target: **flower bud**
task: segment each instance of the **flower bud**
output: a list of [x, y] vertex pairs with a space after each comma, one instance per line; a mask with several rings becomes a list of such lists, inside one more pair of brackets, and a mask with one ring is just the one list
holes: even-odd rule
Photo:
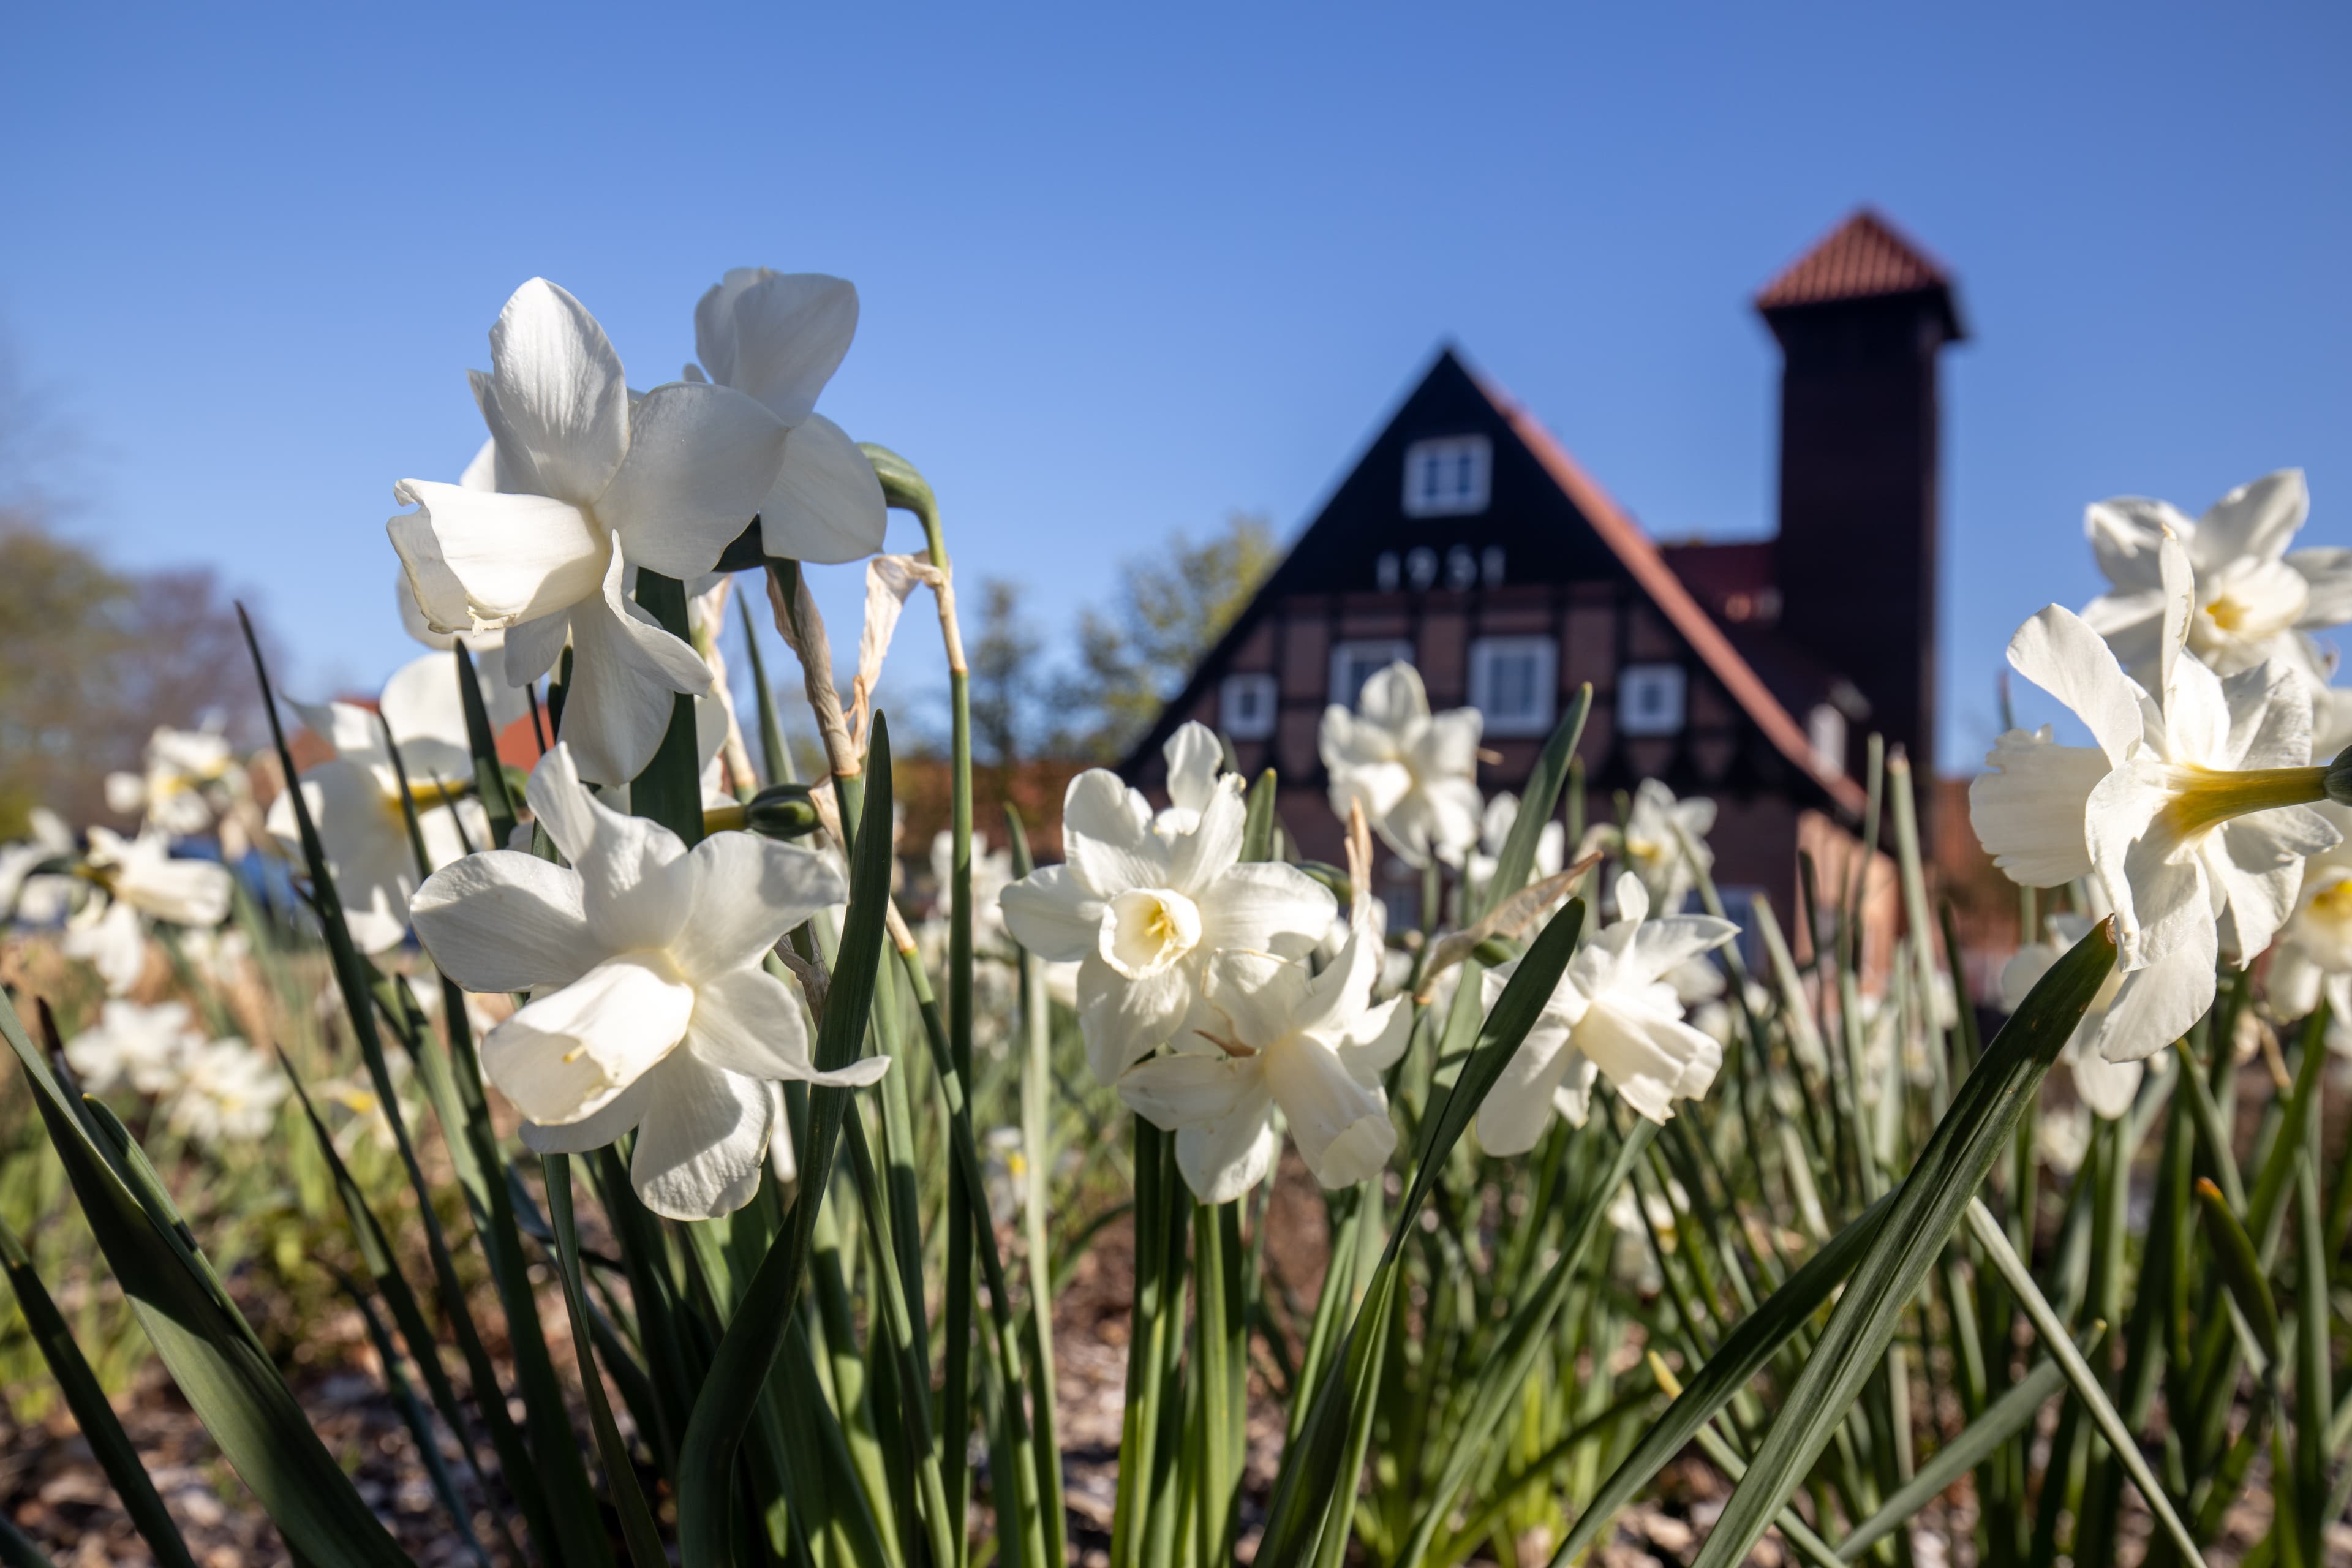
[[2352, 747], [2346, 747], [2325, 768], [2324, 785], [2327, 798], [2337, 805], [2352, 805]]

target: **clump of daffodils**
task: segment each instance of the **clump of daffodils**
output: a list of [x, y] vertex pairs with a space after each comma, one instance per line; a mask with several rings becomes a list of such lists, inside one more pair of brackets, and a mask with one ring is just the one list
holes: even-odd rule
[[2327, 797], [2325, 768], [2312, 766], [2312, 687], [2295, 664], [2265, 659], [2221, 675], [2198, 657], [2189, 636], [2200, 600], [2196, 569], [2179, 539], [2158, 541], [2158, 626], [2148, 687], [2126, 673], [2115, 649], [2090, 621], [2053, 605], [2025, 623], [2009, 647], [2011, 666], [2066, 705], [2092, 733], [2094, 746], [2067, 745], [2044, 728], [2003, 733], [1970, 792], [1972, 822], [1988, 852], [2012, 880], [2047, 888], [2092, 878], [2113, 914], [2120, 977], [2101, 1029], [2100, 1052], [2114, 1062], [2148, 1057], [2187, 1031], [2212, 1004], [2221, 956], [2244, 966], [2263, 952], [2296, 904], [2306, 860], [2340, 842], [2338, 828], [2313, 806]]
[[1280, 963], [1299, 958], [1316, 945], [1337, 909], [1330, 892], [1293, 866], [1241, 860], [1244, 814], [1240, 779], [1216, 773], [1214, 739], [1200, 725], [1186, 725], [1166, 746], [1172, 779], [1199, 806], [1156, 816], [1144, 796], [1105, 770], [1090, 770], [1074, 777], [1066, 793], [1063, 823], [1066, 864], [1039, 868], [999, 895], [1006, 927], [1022, 944], [1047, 962], [1077, 962], [1076, 995], [1089, 1062], [1099, 1079], [1112, 1083], [1141, 1058], [1176, 1037], [1204, 994], [1213, 956], [1226, 950], [1261, 952]]
[[[1615, 891], [1619, 916], [1580, 948], [1544, 1006], [1541, 1016], [1477, 1114], [1480, 1141], [1492, 1154], [1519, 1153], [1532, 1148], [1555, 1111], [1579, 1126], [1586, 1121], [1595, 1078], [1605, 1075], [1629, 1107], [1653, 1121], [1671, 1117], [1675, 1102], [1704, 1096], [1723, 1062], [1721, 1044], [1685, 1019], [1685, 999], [1674, 984], [1675, 973], [1736, 938], [1738, 928], [1714, 917], [1670, 914], [1652, 919], [1648, 894], [1637, 874], [1621, 874]], [[1488, 1004], [1498, 998], [1516, 963], [1487, 971]]]

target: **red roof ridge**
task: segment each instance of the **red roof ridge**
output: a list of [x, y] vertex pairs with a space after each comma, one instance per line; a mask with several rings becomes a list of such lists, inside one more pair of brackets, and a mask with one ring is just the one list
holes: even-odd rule
[[1805, 733], [1664, 559], [1654, 542], [1531, 413], [1483, 374], [1471, 372], [1478, 386], [1637, 582], [1778, 751], [1846, 809], [1859, 816], [1867, 806], [1864, 793], [1850, 777], [1820, 767]]
[[1948, 289], [1952, 276], [1939, 261], [1876, 210], [1866, 205], [1853, 213], [1765, 285], [1754, 300], [1758, 309], [1766, 310]]

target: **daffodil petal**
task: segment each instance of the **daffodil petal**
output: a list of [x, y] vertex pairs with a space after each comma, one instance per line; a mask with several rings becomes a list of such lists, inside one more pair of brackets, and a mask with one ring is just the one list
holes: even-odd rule
[[592, 1114], [667, 1058], [686, 1034], [694, 1006], [694, 990], [638, 959], [625, 957], [602, 962], [572, 983], [534, 1000], [488, 1033], [482, 1044], [483, 1067], [492, 1081], [531, 1121], [551, 1125], [573, 1122]]
[[619, 467], [628, 442], [628, 396], [621, 362], [595, 319], [566, 290], [542, 279], [532, 279], [510, 296], [491, 332], [493, 370], [478, 389], [478, 400], [496, 438], [501, 483], [585, 507], [596, 501]]
[[656, 1070], [649, 1089], [631, 1163], [632, 1184], [646, 1206], [666, 1217], [681, 1220], [709, 1219], [741, 1207], [756, 1191], [776, 1118], [775, 1099], [762, 1081], [705, 1065], [688, 1052], [680, 1052]]
[[675, 945], [691, 978], [712, 976], [754, 965], [786, 934], [824, 910], [847, 900], [846, 879], [833, 862], [810, 848], [766, 839], [746, 832], [728, 831], [709, 835], [690, 852], [696, 865], [694, 902]]
[[785, 425], [751, 397], [726, 386], [677, 383], [655, 388], [632, 412], [629, 451], [598, 504], [598, 517], [617, 534], [629, 561], [682, 581], [710, 571], [726, 547], [749, 526], [772, 483], [785, 449]]
[[999, 895], [999, 904], [1009, 930], [1024, 947], [1049, 963], [1081, 960], [1097, 952], [1103, 902], [1087, 891], [1067, 865], [1041, 868], [1021, 880], [1004, 888]]
[[523, 992], [568, 985], [593, 963], [597, 946], [587, 924], [579, 874], [520, 851], [492, 849], [461, 858], [434, 874], [417, 891], [409, 908], [420, 940], [443, 973], [462, 988], [478, 993]]
[[759, 507], [763, 551], [769, 554], [824, 564], [849, 563], [873, 555], [884, 547], [887, 520], [886, 499], [871, 462], [841, 427], [821, 415], [810, 415], [791, 430], [772, 484]]
[[557, 612], [594, 595], [610, 544], [597, 522], [568, 502], [540, 495], [488, 493], [434, 481], [405, 479], [394, 486], [395, 500], [417, 509], [390, 518], [386, 530], [407, 574], [412, 592], [433, 630], [454, 633], [507, 627]]

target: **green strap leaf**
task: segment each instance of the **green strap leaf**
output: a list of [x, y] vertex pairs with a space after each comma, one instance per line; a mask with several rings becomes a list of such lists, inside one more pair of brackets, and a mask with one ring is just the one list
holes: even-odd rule
[[[1942, 1446], [1903, 1489], [1836, 1546], [1838, 1557], [1853, 1563], [1877, 1542], [1906, 1523], [1937, 1496], [2010, 1439], [2031, 1426], [2042, 1406], [2065, 1384], [2065, 1373], [2056, 1361], [2045, 1357], [1989, 1407], [1961, 1433]], [[2095, 1346], [2101, 1333], [2095, 1331], [2082, 1348], [2087, 1352]]]
[[[679, 1542], [685, 1568], [725, 1568], [731, 1562], [730, 1501], [736, 1453], [791, 1321], [807, 1265], [816, 1205], [824, 1201], [838, 1137], [849, 1108], [849, 1089], [817, 1085], [810, 1097], [809, 1140], [802, 1150], [798, 1194], [783, 1226], [767, 1249], [719, 1344], [681, 1445], [678, 1496]], [[816, 1043], [816, 1066], [828, 1072], [846, 1067], [859, 1057], [880, 972], [891, 868], [891, 768], [887, 721], [876, 713], [866, 783], [852, 858], [850, 900]]]
[[409, 1561], [356, 1491], [240, 1319], [233, 1323], [218, 1301], [207, 1269], [189, 1264], [176, 1237], [168, 1241], [79, 1118], [11, 1006], [0, 1006], [0, 1031], [22, 1066], [52, 1142], [99, 1244], [149, 1339], [193, 1408], [299, 1556], [320, 1568], [409, 1568]]
[[1779, 1414], [1696, 1561], [1696, 1568], [1726, 1568], [1745, 1559], [1829, 1442], [1864, 1384], [1883, 1369], [1885, 1348], [1954, 1228], [2116, 960], [2110, 924], [2103, 921], [2052, 968], [1991, 1043], [1918, 1156]]
[[[2196, 1543], [2110, 1399], [2099, 1377], [2076, 1347], [2059, 1317], [2009, 1241], [2006, 1233], [1980, 1200], [1970, 1197], [1963, 1212], [1972, 1234], [2015, 1295], [2050, 1353], [2149, 1506], [2189, 1563], [2201, 1568], [2202, 1560]], [[2000, 1043], [1997, 1037], [1993, 1054], [1998, 1054]]]
[[632, 1561], [637, 1568], [667, 1568], [667, 1558], [626, 1447], [617, 1431], [593, 1351], [573, 1215], [569, 1158], [562, 1153], [542, 1155], [549, 1215], [556, 1239], [559, 1263], [578, 1368], [593, 1430]]
[[1572, 900], [1539, 933], [1486, 1019], [1478, 1038], [1438, 1114], [1424, 1122], [1412, 1180], [1355, 1320], [1334, 1354], [1297, 1438], [1286, 1452], [1271, 1504], [1258, 1559], [1271, 1563], [1298, 1563], [1339, 1486], [1354, 1490], [1343, 1471], [1348, 1453], [1360, 1447], [1356, 1429], [1371, 1415], [1368, 1391], [1375, 1384], [1401, 1274], [1395, 1264], [1401, 1248], [1454, 1148], [1549, 999], [1574, 950], [1587, 909], [1582, 900]]
[[[392, 1127], [405, 1172], [417, 1199], [438, 1295], [486, 1408], [499, 1388], [432, 1205], [431, 1192], [400, 1116], [373, 1004], [367, 965], [351, 939], [333, 877], [295, 770], [268, 672], [250, 624], [240, 605], [239, 613], [277, 753], [284, 769], [304, 863], [311, 879], [311, 899], [356, 1040]], [[510, 1440], [499, 1441], [508, 1486], [521, 1506], [537, 1544], [583, 1568], [610, 1568], [609, 1542], [594, 1517], [594, 1498], [545, 1344], [534, 1298], [528, 1289], [512, 1289], [508, 1271], [499, 1280], [530, 1424], [532, 1463], [517, 1466], [507, 1457]], [[502, 773], [493, 792], [479, 743], [488, 733], [487, 719], [476, 732], [469, 718], [486, 807], [504, 795]], [[470, 661], [458, 645], [461, 693], [472, 692], [469, 710], [481, 707]], [[520, 1268], [502, 1244], [492, 1258]]]
[[66, 1321], [34, 1269], [32, 1261], [14, 1232], [0, 1223], [0, 1267], [4, 1267], [34, 1341], [58, 1381], [76, 1421], [134, 1525], [163, 1568], [196, 1568], [127, 1434], [116, 1417], [95, 1373], [81, 1353]]
[[1600, 1180], [1584, 1193], [1568, 1240], [1544, 1275], [1514, 1311], [1502, 1338], [1480, 1372], [1476, 1397], [1448, 1436], [1453, 1446], [1440, 1480], [1430, 1494], [1406, 1548], [1397, 1560], [1398, 1568], [1418, 1568], [1454, 1499], [1482, 1457], [1489, 1438], [1521, 1395], [1522, 1387], [1538, 1357], [1549, 1347], [1555, 1321], [1606, 1217], [1608, 1206], [1656, 1132], [1655, 1123], [1642, 1120], [1620, 1142], [1616, 1157]]
[[1552, 732], [1531, 772], [1520, 799], [1518, 814], [1496, 859], [1495, 870], [1483, 894], [1480, 914], [1488, 913], [1528, 884], [1534, 868], [1542, 829], [1551, 819], [1569, 775], [1592, 700], [1592, 688], [1589, 682], [1580, 685], [1568, 711]]
[[[470, 652], [462, 638], [453, 644], [460, 696], [475, 771], [477, 791], [488, 820], [492, 849], [507, 847], [516, 823], [516, 814], [497, 751], [497, 736], [489, 720]], [[275, 723], [274, 705], [270, 713]]]
[[1830, 1298], [1867, 1250], [1895, 1198], [1890, 1193], [1852, 1221], [1732, 1331], [1597, 1492], [1550, 1561], [1553, 1568], [1574, 1561], [1612, 1521], [1621, 1509], [1690, 1442], [1699, 1429], [1727, 1405]]

